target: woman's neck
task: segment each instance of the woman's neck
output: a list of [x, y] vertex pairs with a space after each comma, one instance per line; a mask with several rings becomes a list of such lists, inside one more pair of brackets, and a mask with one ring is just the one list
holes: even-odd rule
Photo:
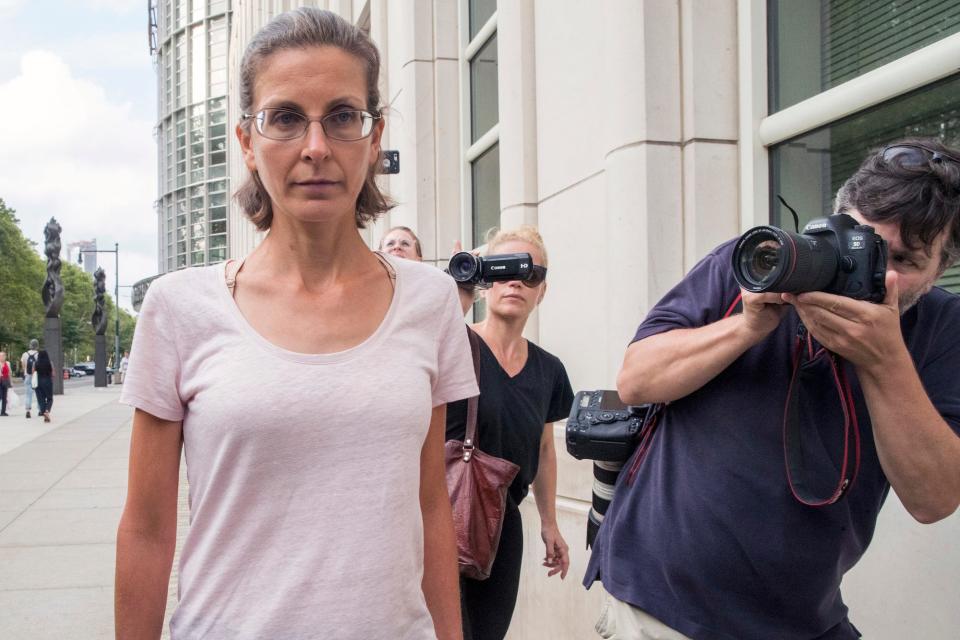
[[356, 227], [352, 216], [331, 222], [303, 223], [275, 216], [271, 230], [263, 241], [244, 263], [244, 270], [254, 270], [259, 273], [270, 273], [274, 278], [285, 280], [305, 289], [321, 289], [333, 282], [340, 280], [347, 274], [354, 274], [376, 263], [376, 259], [363, 241]]
[[518, 319], [509, 318], [488, 314], [484, 320], [474, 325], [474, 329], [483, 337], [485, 341], [496, 354], [508, 357], [523, 355], [526, 349], [526, 341], [522, 334], [525, 327], [526, 318]]

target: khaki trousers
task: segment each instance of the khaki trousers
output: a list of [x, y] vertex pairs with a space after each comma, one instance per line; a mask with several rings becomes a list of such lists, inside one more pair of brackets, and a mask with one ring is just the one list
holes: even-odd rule
[[643, 611], [627, 603], [618, 600], [607, 594], [605, 600], [601, 616], [595, 627], [598, 634], [606, 640], [691, 640], [690, 638], [669, 627]]

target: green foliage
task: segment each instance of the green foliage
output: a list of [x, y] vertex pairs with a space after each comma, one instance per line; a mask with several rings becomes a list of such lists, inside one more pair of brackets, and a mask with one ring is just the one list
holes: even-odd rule
[[[22, 235], [15, 212], [0, 199], [0, 350], [8, 351], [11, 360], [18, 361], [21, 353], [27, 348], [30, 339], [35, 338], [42, 342], [45, 310], [41, 295], [41, 289], [46, 277], [45, 260], [35, 251], [32, 243]], [[94, 282], [92, 276], [67, 261], [62, 261], [61, 278], [65, 289], [64, 302], [60, 312], [64, 353], [66, 364], [93, 359], [94, 353], [94, 335], [91, 319], [94, 307]], [[136, 319], [121, 308], [120, 319], [121, 351], [130, 350]], [[108, 357], [113, 358], [116, 310], [112, 296], [106, 295], [104, 305], [108, 315], [108, 325], [106, 334]]]
[[14, 209], [8, 207], [0, 197], [0, 350], [7, 350], [11, 359], [17, 359], [31, 337], [38, 337], [42, 334], [44, 311], [40, 291], [46, 276], [43, 261], [22, 233]]

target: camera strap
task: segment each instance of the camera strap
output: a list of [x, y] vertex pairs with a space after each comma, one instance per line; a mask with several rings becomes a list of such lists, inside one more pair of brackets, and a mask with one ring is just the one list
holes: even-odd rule
[[819, 507], [833, 504], [840, 500], [855, 482], [860, 467], [860, 432], [853, 395], [844, 367], [844, 361], [836, 354], [828, 353], [832, 376], [844, 416], [843, 433], [843, 456], [837, 482], [830, 495], [817, 495], [808, 482], [806, 458], [802, 444], [800, 415], [801, 397], [798, 382], [798, 375], [802, 364], [815, 358], [812, 341], [805, 327], [800, 323], [793, 355], [793, 370], [784, 411], [783, 428], [783, 440], [787, 479], [793, 496], [800, 502], [808, 506]]

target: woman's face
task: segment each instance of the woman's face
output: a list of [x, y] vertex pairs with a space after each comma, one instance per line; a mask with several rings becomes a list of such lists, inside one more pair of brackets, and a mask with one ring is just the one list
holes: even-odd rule
[[313, 120], [302, 137], [289, 140], [273, 140], [260, 135], [253, 123], [236, 129], [245, 163], [251, 172], [256, 172], [271, 198], [276, 221], [287, 216], [302, 223], [330, 222], [347, 216], [353, 225], [357, 198], [369, 171], [378, 158], [384, 121], [378, 119], [370, 136], [357, 141], [341, 141], [327, 138], [317, 118], [341, 109], [367, 110], [366, 76], [362, 61], [334, 45], [277, 51], [264, 60], [255, 79], [252, 114], [266, 108], [283, 108], [301, 112]]
[[387, 234], [382, 240], [381, 245], [382, 250], [387, 253], [401, 258], [418, 261], [423, 259], [417, 255], [415, 238], [408, 232], [402, 229], [394, 229]]
[[[528, 317], [542, 300], [546, 289], [546, 282], [542, 282], [538, 286], [531, 288], [517, 280], [502, 282], [496, 282], [488, 289], [483, 292], [487, 302], [488, 313], [505, 318], [521, 319], [525, 322]], [[488, 253], [495, 254], [520, 253], [529, 253], [533, 258], [534, 265], [543, 265], [543, 257], [541, 253], [535, 246], [523, 241], [510, 240], [497, 245]]]

